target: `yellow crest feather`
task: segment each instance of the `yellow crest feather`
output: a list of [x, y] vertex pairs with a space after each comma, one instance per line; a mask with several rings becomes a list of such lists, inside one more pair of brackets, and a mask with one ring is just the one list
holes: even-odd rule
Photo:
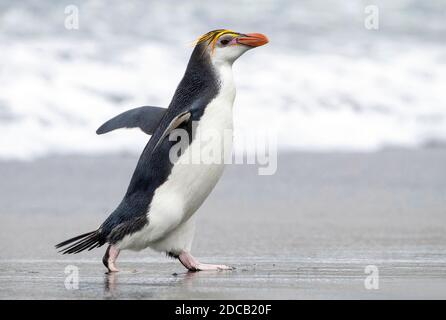
[[238, 33], [231, 30], [225, 29], [219, 29], [208, 32], [200, 37], [195, 41], [195, 45], [202, 43], [207, 43], [208, 46], [211, 46], [213, 52], [215, 45], [218, 39], [223, 35], [227, 34], [231, 34], [235, 36], [239, 35]]

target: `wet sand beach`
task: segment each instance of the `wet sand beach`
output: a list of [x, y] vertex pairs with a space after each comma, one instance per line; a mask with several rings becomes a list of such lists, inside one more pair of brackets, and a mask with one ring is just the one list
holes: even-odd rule
[[[187, 273], [180, 263], [148, 249], [138, 253], [124, 252], [117, 262], [124, 272], [107, 276], [100, 260], [105, 248], [70, 256], [61, 256], [53, 245], [72, 236], [95, 229], [122, 199], [137, 160], [135, 155], [71, 156], [55, 156], [29, 162], [0, 161], [0, 299], [239, 299], [243, 298], [276, 299], [344, 298], [353, 299], [446, 298], [446, 149], [426, 149], [417, 151], [393, 150], [371, 153], [307, 153], [279, 154], [277, 174], [270, 176], [259, 176], [254, 165], [230, 165], [214, 191], [198, 212], [197, 227], [193, 253], [204, 262], [229, 264], [237, 268], [233, 271]], [[368, 265], [376, 266], [379, 272], [379, 289], [366, 289], [364, 282], [367, 276], [365, 269]], [[79, 273], [79, 289], [66, 289], [66, 266], [75, 266]]]

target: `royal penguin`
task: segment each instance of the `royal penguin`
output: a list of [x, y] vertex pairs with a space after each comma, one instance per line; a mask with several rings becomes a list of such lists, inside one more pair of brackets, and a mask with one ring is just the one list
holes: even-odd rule
[[[96, 230], [72, 238], [55, 245], [64, 254], [73, 254], [103, 246], [108, 245], [102, 262], [109, 272], [118, 272], [116, 261], [121, 250], [132, 250], [139, 251], [148, 247], [178, 259], [189, 271], [216, 270], [229, 270], [233, 268], [225, 265], [201, 263], [190, 254], [195, 230], [194, 214], [208, 196], [222, 175], [225, 165], [224, 156], [232, 151], [232, 135], [224, 134], [233, 130], [233, 107], [236, 91], [233, 79], [232, 64], [248, 50], [268, 43], [267, 37], [259, 33], [244, 34], [224, 29], [207, 32], [197, 40], [184, 75], [175, 92], [168, 108], [145, 106], [127, 111], [106, 122], [97, 131], [98, 135], [120, 128], [139, 128], [151, 136], [139, 159], [124, 197], [118, 206]], [[204, 147], [212, 149], [221, 161], [203, 161], [194, 155], [199, 155]], [[172, 139], [173, 132], [184, 132], [182, 144], [180, 134]]]

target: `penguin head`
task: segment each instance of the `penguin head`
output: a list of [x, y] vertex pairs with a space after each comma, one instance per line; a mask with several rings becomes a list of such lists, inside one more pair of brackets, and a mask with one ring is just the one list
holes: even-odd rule
[[219, 29], [211, 31], [200, 37], [197, 41], [197, 45], [201, 46], [207, 55], [208, 54], [212, 62], [216, 64], [231, 64], [244, 53], [250, 49], [264, 45], [269, 41], [265, 35], [258, 33], [252, 33], [244, 34], [224, 29]]

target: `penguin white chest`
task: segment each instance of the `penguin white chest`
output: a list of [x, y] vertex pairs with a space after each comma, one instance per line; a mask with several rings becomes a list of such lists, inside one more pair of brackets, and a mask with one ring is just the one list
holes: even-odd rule
[[232, 107], [234, 96], [225, 92], [221, 92], [206, 108], [202, 116], [196, 126], [194, 139], [184, 154], [173, 167], [170, 179], [183, 198], [186, 218], [196, 211], [213, 188], [222, 174], [224, 167], [224, 158], [226, 154], [230, 154], [232, 150], [232, 132], [233, 124]]
[[218, 96], [208, 105], [197, 126], [194, 139], [185, 153], [174, 166], [172, 171], [171, 178], [184, 203], [184, 213], [187, 220], [199, 207], [209, 194], [216, 184], [221, 176], [224, 168], [224, 162], [225, 156], [230, 155], [232, 151], [232, 134], [233, 124], [232, 109], [233, 97], [224, 94]]
[[187, 243], [178, 243], [178, 241], [190, 242], [190, 237], [175, 237], [175, 244], [171, 243], [173, 231], [188, 220], [202, 204], [214, 187], [223, 173], [225, 156], [232, 154], [233, 104], [235, 97], [235, 90], [232, 80], [232, 70], [224, 70], [222, 75], [221, 86], [218, 94], [206, 107], [204, 112], [195, 128], [194, 138], [187, 149], [174, 164], [168, 178], [155, 192], [148, 213], [149, 223], [146, 230], [141, 231], [138, 247], [150, 246], [159, 251], [171, 251], [173, 246], [176, 248], [189, 245]]

